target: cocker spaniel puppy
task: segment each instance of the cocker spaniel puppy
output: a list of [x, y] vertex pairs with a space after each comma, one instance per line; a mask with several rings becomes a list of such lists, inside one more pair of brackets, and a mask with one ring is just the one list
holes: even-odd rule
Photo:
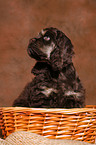
[[37, 62], [32, 70], [32, 73], [34, 73], [36, 77], [34, 78], [32, 82], [28, 83], [19, 97], [14, 101], [13, 106], [35, 107], [56, 108], [77, 108], [84, 107], [85, 103], [85, 92], [83, 87], [79, 78], [72, 62], [72, 57], [74, 53], [73, 48], [73, 46], [69, 38], [62, 32], [55, 28], [50, 27], [52, 28], [47, 28], [42, 30], [36, 38], [32, 38], [29, 42], [28, 48], [27, 50], [30, 57], [34, 58]]

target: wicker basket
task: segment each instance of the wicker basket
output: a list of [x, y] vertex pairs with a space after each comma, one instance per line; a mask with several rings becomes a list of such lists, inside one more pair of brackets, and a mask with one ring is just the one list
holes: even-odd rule
[[35, 108], [15, 107], [6, 107], [0, 108], [0, 124], [2, 131], [3, 136], [4, 134], [4, 138], [10, 134], [15, 131], [29, 131], [35, 133], [40, 134], [49, 138], [64, 139], [72, 139], [79, 140], [91, 143], [95, 143], [96, 133], [96, 108], [91, 106], [91, 108], [63, 109], [53, 109]]

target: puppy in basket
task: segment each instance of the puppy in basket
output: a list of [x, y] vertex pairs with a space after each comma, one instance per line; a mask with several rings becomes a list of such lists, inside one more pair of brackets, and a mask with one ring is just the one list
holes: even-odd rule
[[72, 57], [74, 53], [73, 48], [73, 46], [69, 38], [62, 32], [55, 28], [50, 27], [52, 28], [47, 28], [42, 30], [36, 38], [34, 38], [30, 39], [27, 51], [30, 57], [34, 58], [37, 61], [35, 65], [32, 70], [32, 72], [35, 76], [35, 77], [31, 82], [27, 84], [22, 92], [18, 98], [14, 101], [13, 106], [29, 107], [48, 108], [79, 108], [84, 107], [85, 103], [85, 91], [75, 69], [72, 61]]

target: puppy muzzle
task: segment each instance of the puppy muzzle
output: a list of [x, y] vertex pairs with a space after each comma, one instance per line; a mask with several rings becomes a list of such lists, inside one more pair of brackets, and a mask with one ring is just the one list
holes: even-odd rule
[[34, 38], [29, 40], [29, 44], [27, 49], [27, 53], [28, 53], [30, 57], [36, 59], [38, 61], [46, 60], [46, 55], [39, 49], [37, 44], [36, 41], [38, 39]]

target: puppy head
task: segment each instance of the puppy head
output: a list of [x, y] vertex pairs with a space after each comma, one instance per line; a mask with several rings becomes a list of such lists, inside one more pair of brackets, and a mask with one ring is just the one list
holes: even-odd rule
[[70, 62], [71, 64], [72, 58], [73, 53], [74, 55], [73, 48], [72, 44], [69, 38], [62, 32], [55, 28], [54, 28], [50, 27], [52, 28], [47, 28], [42, 30], [36, 38], [30, 39], [27, 51], [30, 56], [38, 61], [46, 61], [51, 64], [52, 68], [56, 70], [60, 69], [59, 70], [66, 65], [68, 65]]

